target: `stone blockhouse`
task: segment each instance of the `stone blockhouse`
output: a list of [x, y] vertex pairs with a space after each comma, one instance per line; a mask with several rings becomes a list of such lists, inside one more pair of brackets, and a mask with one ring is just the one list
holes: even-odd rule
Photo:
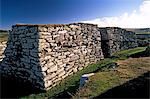
[[143, 47], [144, 46], [148, 46], [150, 43], [150, 34], [136, 34], [137, 38], [138, 46]]
[[127, 30], [116, 27], [108, 27], [104, 28], [99, 28], [99, 30], [101, 34], [102, 40], [101, 39], [102, 44], [100, 45], [102, 45], [103, 53], [105, 57], [110, 57], [114, 52], [127, 49], [132, 48], [134, 48], [138, 46], [135, 33], [130, 31], [127, 31]]
[[4, 52], [5, 56], [0, 63], [0, 72], [2, 76], [12, 76], [20, 79], [25, 82], [28, 81], [35, 87], [43, 90], [47, 90], [54, 86], [67, 76], [77, 72], [90, 64], [95, 63], [100, 60], [104, 58], [104, 56], [108, 56], [112, 53], [116, 51], [131, 48], [136, 47], [136, 39], [133, 32], [127, 32], [126, 30], [119, 28], [100, 28], [96, 25], [83, 23], [71, 23], [73, 24], [47, 25], [29, 25], [19, 24], [12, 26], [12, 30], [10, 31], [7, 46]]
[[90, 24], [74, 23], [75, 24], [59, 25], [16, 25], [12, 27], [12, 31], [9, 34], [8, 44], [6, 49], [5, 52], [5, 56], [6, 56], [1, 63], [1, 71], [2, 75], [13, 75], [13, 76], [21, 78], [26, 81], [27, 80], [34, 84], [37, 87], [43, 90], [51, 88], [51, 87], [56, 85], [56, 83], [68, 76], [82, 69], [89, 64], [94, 63], [102, 59], [103, 59], [103, 55], [101, 47], [101, 36], [99, 31], [97, 25]]

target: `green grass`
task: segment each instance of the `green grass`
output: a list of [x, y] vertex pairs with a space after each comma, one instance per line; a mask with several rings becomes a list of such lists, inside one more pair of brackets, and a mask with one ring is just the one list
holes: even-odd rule
[[114, 70], [98, 72], [97, 73], [96, 72], [94, 76], [90, 77], [89, 81], [85, 84], [85, 86], [78, 91], [74, 96], [73, 99], [77, 99], [85, 97], [85, 98], [90, 99], [94, 98], [94, 97], [98, 96], [103, 93], [110, 89], [115, 88], [113, 87], [119, 86], [130, 80], [135, 78], [144, 73], [150, 70], [149, 68], [150, 64], [149, 59], [150, 59], [149, 57], [145, 57], [143, 58], [132, 58], [125, 60], [123, 60], [122, 64], [120, 64], [118, 68], [116, 68], [115, 72]]
[[111, 63], [113, 63], [120, 59], [121, 58], [126, 58], [131, 55], [136, 53], [144, 51], [147, 48], [145, 47], [137, 47], [139, 48], [129, 49], [131, 50], [126, 50], [115, 53], [113, 54], [118, 57], [120, 58], [107, 58], [98, 62], [95, 64], [90, 65], [83, 69], [84, 70], [79, 71], [76, 73], [72, 75], [65, 78], [60, 84], [56, 86], [44, 93], [36, 94], [32, 94], [28, 96], [22, 97], [23, 98], [43, 98], [47, 97], [50, 98], [54, 97], [52, 98], [56, 97], [62, 93], [68, 92], [73, 94], [74, 93], [77, 91], [79, 85], [79, 81], [81, 76], [82, 75], [86, 73], [91, 73], [96, 71], [106, 66]]
[[120, 51], [115, 53], [114, 52], [112, 56], [117, 57], [120, 59], [126, 59], [130, 56], [136, 53], [142, 52], [145, 51], [146, 47], [139, 47], [131, 49]]
[[97, 73], [93, 76], [91, 77], [89, 82], [81, 89], [77, 92], [77, 93], [73, 98], [85, 97], [92, 98], [98, 95], [100, 95], [98, 94], [104, 92], [110, 88], [113, 88], [111, 87], [116, 86], [116, 82], [117, 84], [120, 80], [119, 76], [117, 75], [115, 75], [111, 72], [100, 72], [102, 73]]
[[136, 32], [136, 34], [150, 34], [150, 32]]

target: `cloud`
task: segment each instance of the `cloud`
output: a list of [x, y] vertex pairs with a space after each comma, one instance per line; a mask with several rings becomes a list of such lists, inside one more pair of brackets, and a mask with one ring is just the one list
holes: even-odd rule
[[140, 12], [138, 14], [136, 10], [135, 10], [130, 14], [126, 12], [119, 16], [110, 17], [106, 17], [94, 19], [93, 20], [81, 21], [81, 22], [85, 23], [89, 23], [98, 24], [98, 26], [103, 27], [112, 27], [116, 26], [114, 27], [130, 28], [143, 28], [150, 27], [150, 0], [145, 0], [140, 6], [138, 11]]

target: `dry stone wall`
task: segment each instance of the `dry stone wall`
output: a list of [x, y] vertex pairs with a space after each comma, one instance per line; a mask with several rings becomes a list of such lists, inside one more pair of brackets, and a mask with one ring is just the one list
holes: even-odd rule
[[114, 52], [127, 49], [136, 47], [138, 46], [135, 33], [130, 31], [125, 31], [127, 30], [116, 27], [107, 27], [105, 28], [99, 28], [100, 34], [101, 32], [102, 40], [102, 47], [104, 56], [107, 57], [111, 56]]
[[5, 43], [1, 43], [2, 46], [0, 50], [2, 54], [4, 50], [4, 55], [1, 55], [2, 61], [0, 61], [0, 71], [1, 75], [6, 77], [12, 76], [19, 79], [21, 81], [25, 82], [29, 81], [34, 87], [44, 90], [47, 90], [54, 86], [67, 76], [77, 72], [77, 71], [81, 70], [89, 64], [95, 63], [100, 60], [104, 58], [104, 56], [110, 56], [114, 52], [125, 49], [132, 48], [137, 46], [135, 34], [133, 32], [129, 32], [123, 29], [119, 28], [100, 28], [96, 25], [83, 23], [71, 23], [73, 24], [59, 25], [27, 25], [29, 24], [23, 25], [19, 24], [13, 26], [11, 31], [10, 31], [6, 49], [5, 48]]
[[0, 42], [0, 61], [3, 61], [1, 60], [5, 57], [4, 53], [4, 49], [5, 51], [7, 41], [2, 41], [4, 42]]
[[1, 63], [1, 67], [0, 69], [3, 77], [4, 76], [14, 75], [14, 77], [22, 78], [25, 81], [29, 81], [35, 86], [43, 90], [46, 90], [54, 86], [63, 79], [69, 75], [70, 75], [82, 69], [89, 64], [94, 63], [102, 59], [103, 59], [103, 55], [101, 47], [101, 36], [99, 31], [97, 25], [78, 23], [72, 23], [74, 24], [62, 25], [17, 25], [13, 26], [12, 30], [9, 34], [9, 38], [7, 47], [5, 51], [5, 56], [6, 56]]
[[138, 46], [142, 47], [150, 45], [150, 34], [136, 34], [137, 38]]

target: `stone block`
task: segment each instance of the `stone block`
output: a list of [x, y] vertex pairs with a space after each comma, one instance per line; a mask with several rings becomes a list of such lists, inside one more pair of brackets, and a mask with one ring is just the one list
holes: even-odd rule
[[57, 65], [53, 66], [51, 66], [47, 71], [47, 73], [51, 73], [57, 71], [58, 69]]
[[49, 69], [48, 68], [48, 67], [45, 66], [40, 69], [43, 71], [43, 72]]

